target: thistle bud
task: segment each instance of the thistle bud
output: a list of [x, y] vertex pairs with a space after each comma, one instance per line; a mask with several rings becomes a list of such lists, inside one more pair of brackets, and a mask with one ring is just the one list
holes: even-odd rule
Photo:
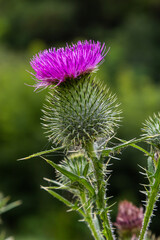
[[133, 239], [137, 237], [140, 232], [140, 228], [141, 229], [144, 216], [142, 208], [138, 208], [131, 203], [131, 202], [125, 200], [119, 203], [118, 213], [115, 225], [117, 227], [119, 236], [123, 238], [127, 237], [129, 238], [133, 237]]
[[100, 83], [90, 76], [84, 76], [79, 79], [69, 80], [63, 83], [59, 86], [53, 89], [48, 98], [48, 102], [45, 106], [43, 112], [44, 112], [43, 123], [44, 126], [47, 130], [48, 140], [56, 144], [69, 145], [80, 146], [84, 144], [89, 141], [96, 141], [104, 137], [107, 138], [114, 134], [114, 128], [118, 126], [118, 121], [120, 120], [119, 115], [118, 105], [116, 101], [116, 97], [111, 95], [108, 90], [104, 84]]
[[[75, 153], [77, 154], [72, 154], [64, 159], [59, 165], [60, 167], [69, 172], [81, 177], [87, 178], [89, 177], [90, 179], [93, 178], [93, 171], [92, 164], [89, 164], [86, 156], [82, 153]], [[70, 180], [70, 179], [60, 172], [56, 170], [57, 176], [58, 181], [61, 183], [72, 192], [76, 193], [77, 190], [84, 191], [83, 185], [82, 185], [78, 182], [74, 182]]]

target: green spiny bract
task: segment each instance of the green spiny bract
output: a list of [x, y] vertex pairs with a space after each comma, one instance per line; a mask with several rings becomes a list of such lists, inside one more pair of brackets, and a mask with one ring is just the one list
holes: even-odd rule
[[158, 115], [154, 114], [153, 117], [149, 117], [149, 119], [145, 121], [144, 126], [142, 130], [144, 132], [143, 136], [154, 136], [155, 134], [155, 137], [148, 139], [147, 142], [151, 143], [153, 145], [157, 148], [160, 149], [160, 113], [156, 114]]
[[118, 121], [120, 120], [118, 106], [116, 97], [111, 95], [105, 85], [88, 76], [77, 79], [68, 80], [52, 90], [48, 98], [48, 104], [44, 106], [44, 110], [43, 125], [47, 130], [47, 134], [50, 141], [56, 144], [80, 146], [84, 144], [88, 141], [95, 141], [103, 137], [108, 138], [114, 133], [114, 127], [118, 127]]
[[[59, 165], [61, 167], [69, 172], [70, 172], [84, 178], [91, 179], [93, 180], [93, 170], [91, 162], [89, 163], [87, 158], [86, 157], [83, 153], [75, 153], [77, 154], [72, 154], [64, 159]], [[83, 186], [79, 184], [81, 183], [75, 182], [73, 182], [67, 177], [60, 172], [56, 170], [57, 174], [58, 182], [59, 182], [70, 189], [71, 191], [75, 193], [74, 189], [75, 190], [80, 190], [84, 191]]]

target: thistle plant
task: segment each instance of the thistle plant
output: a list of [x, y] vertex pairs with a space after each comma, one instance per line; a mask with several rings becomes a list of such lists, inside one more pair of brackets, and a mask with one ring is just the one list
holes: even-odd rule
[[[160, 167], [159, 158], [160, 122], [159, 115], [154, 115], [153, 119], [150, 118], [144, 125], [144, 134], [139, 138], [127, 141], [116, 138], [116, 131], [121, 120], [121, 111], [116, 96], [111, 93], [103, 82], [96, 78], [95, 73], [107, 54], [105, 45], [99, 42], [89, 41], [79, 42], [76, 44], [68, 45], [64, 48], [52, 48], [39, 53], [32, 58], [30, 63], [34, 71], [32, 74], [36, 80], [35, 90], [49, 87], [49, 92], [42, 110], [43, 114], [41, 121], [46, 135], [52, 146], [51, 149], [31, 155], [22, 159], [29, 159], [33, 157], [40, 156], [56, 170], [56, 180], [50, 179], [45, 180], [51, 184], [51, 187], [41, 187], [70, 208], [68, 209], [77, 211], [81, 216], [82, 220], [86, 222], [95, 240], [112, 240], [117, 239], [114, 233], [113, 225], [111, 221], [110, 214], [112, 206], [109, 205], [108, 187], [108, 183], [111, 172], [110, 165], [110, 161], [120, 150], [129, 146], [136, 148], [145, 154], [148, 159], [148, 167], [144, 169], [149, 181], [149, 185], [145, 187], [145, 192], [147, 196], [146, 209], [144, 213], [142, 208], [137, 208], [133, 204], [126, 201], [121, 203], [119, 209], [120, 212], [117, 218], [115, 225], [118, 229], [119, 233], [118, 239], [125, 240], [126, 236], [132, 239], [146, 239], [149, 224], [155, 204], [158, 199], [160, 186]], [[44, 156], [59, 150], [63, 152], [64, 158], [58, 165]], [[143, 141], [147, 142], [151, 147], [151, 151], [149, 152], [136, 144]], [[64, 199], [62, 190], [70, 192], [73, 199]], [[114, 148], [111, 142], [111, 138], [114, 143]]]

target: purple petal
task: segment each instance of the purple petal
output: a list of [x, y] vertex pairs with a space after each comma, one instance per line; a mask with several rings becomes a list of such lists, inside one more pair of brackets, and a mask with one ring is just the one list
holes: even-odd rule
[[66, 47], [57, 49], [55, 48], [50, 48], [49, 50], [45, 50], [36, 55], [31, 59], [30, 63], [35, 72], [33, 74], [38, 82], [35, 86], [37, 90], [37, 88], [46, 87], [50, 85], [58, 85], [62, 82], [69, 78], [73, 79], [85, 74], [90, 73], [96, 69], [97, 69], [99, 63], [101, 63], [107, 53], [106, 49], [104, 42], [102, 47], [100, 42], [95, 43], [94, 41], [87, 41], [87, 40], [83, 42], [79, 41], [75, 44], [70, 45], [66, 44]]

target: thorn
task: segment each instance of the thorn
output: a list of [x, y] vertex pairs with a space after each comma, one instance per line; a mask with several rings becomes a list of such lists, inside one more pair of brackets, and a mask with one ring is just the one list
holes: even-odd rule
[[41, 185], [40, 184], [40, 188], [47, 191], [48, 189], [48, 188]]

